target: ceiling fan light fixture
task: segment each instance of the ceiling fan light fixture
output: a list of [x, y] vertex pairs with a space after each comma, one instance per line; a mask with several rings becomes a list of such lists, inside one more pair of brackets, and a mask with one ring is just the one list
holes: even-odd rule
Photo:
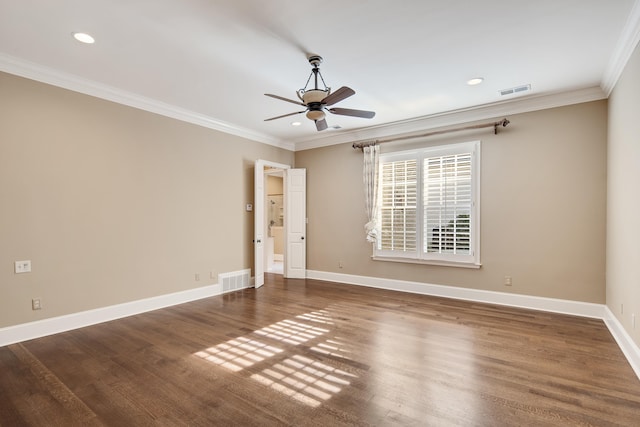
[[318, 121], [316, 120], [321, 120], [325, 118], [325, 113], [321, 110], [310, 110], [306, 113], [306, 117], [311, 120]]
[[327, 97], [329, 91], [317, 89], [312, 89], [304, 92], [302, 95], [303, 102], [306, 104], [316, 103], [320, 103], [323, 99]]

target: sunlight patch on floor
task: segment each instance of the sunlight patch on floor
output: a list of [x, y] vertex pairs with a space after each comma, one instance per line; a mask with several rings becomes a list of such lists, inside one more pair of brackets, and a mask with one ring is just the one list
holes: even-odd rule
[[287, 319], [255, 331], [256, 334], [268, 337], [272, 339], [294, 345], [300, 344], [316, 338], [329, 332], [329, 330], [312, 326], [307, 324]]
[[334, 323], [331, 318], [329, 313], [325, 310], [319, 310], [321, 311], [316, 311], [296, 316], [296, 318], [314, 322], [326, 324], [333, 325]]
[[[328, 312], [324, 310], [307, 313], [277, 322], [252, 332], [263, 338], [253, 339], [247, 335], [235, 338], [195, 353], [194, 355], [234, 372], [239, 372], [259, 363], [265, 363], [270, 365], [259, 373], [253, 374], [251, 378], [272, 389], [308, 406], [316, 407], [341, 391], [343, 387], [348, 386], [354, 375], [308, 357], [295, 355], [284, 360], [269, 362], [269, 359], [286, 350], [261, 341], [277, 341], [295, 346], [320, 340], [324, 336], [332, 331], [326, 328], [334, 324]], [[344, 349], [346, 345], [340, 338], [334, 337], [311, 345], [311, 350], [317, 353], [345, 358], [349, 351]], [[323, 326], [311, 324], [311, 322], [319, 323]]]
[[350, 351], [346, 349], [347, 345], [346, 343], [338, 341], [337, 339], [329, 339], [323, 342], [318, 343], [314, 346], [310, 347], [311, 350], [318, 353], [342, 358], [349, 359], [348, 354]]
[[195, 353], [195, 355], [209, 361], [226, 368], [232, 371], [237, 372], [252, 365], [282, 352], [283, 350], [266, 344], [259, 341], [243, 337], [239, 337]]
[[296, 355], [262, 371], [261, 374], [253, 374], [251, 378], [273, 389], [309, 406], [316, 407], [341, 391], [343, 387], [350, 385], [349, 378], [356, 377], [354, 375], [301, 355]]

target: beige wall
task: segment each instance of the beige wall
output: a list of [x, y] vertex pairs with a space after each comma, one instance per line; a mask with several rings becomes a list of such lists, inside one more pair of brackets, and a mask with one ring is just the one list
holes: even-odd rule
[[[200, 287], [217, 281], [208, 275], [252, 267], [252, 216], [243, 209], [253, 198], [253, 160], [261, 158], [280, 163], [293, 163], [294, 153], [182, 122], [6, 74], [0, 73], [0, 231], [0, 327]], [[364, 239], [363, 226], [365, 222], [360, 153], [345, 144], [295, 153], [295, 166], [307, 168], [308, 241], [307, 266], [313, 270], [396, 279], [600, 303], [605, 303], [605, 226], [607, 101], [601, 101], [511, 116], [512, 124], [495, 136], [489, 131], [451, 134], [448, 138], [430, 138], [421, 145], [482, 139], [482, 268], [478, 270], [371, 261], [371, 247]], [[609, 260], [609, 305], [614, 308], [621, 301], [638, 301], [638, 267], [622, 256], [619, 269]], [[611, 139], [619, 138], [620, 154], [609, 161], [625, 162], [639, 152], [628, 140], [637, 134], [637, 120], [626, 117], [627, 104], [617, 87], [610, 113], [622, 123], [611, 128]], [[31, 258], [33, 273], [14, 275], [13, 261]], [[626, 241], [620, 233], [609, 241], [610, 259]], [[411, 148], [416, 142], [383, 144], [383, 151]], [[609, 177], [624, 196], [623, 180], [638, 180], [638, 176]], [[32, 297], [42, 298], [44, 310], [32, 311], [30, 305]], [[504, 275], [513, 276], [513, 287], [503, 286]], [[627, 71], [618, 87], [627, 87], [631, 72]], [[617, 203], [631, 203], [611, 198], [609, 216]], [[620, 215], [633, 215], [627, 206], [617, 210]], [[637, 283], [624, 287], [613, 282]], [[620, 223], [633, 223], [630, 216]]]
[[283, 178], [281, 177], [268, 175], [267, 178], [266, 187], [267, 191], [267, 195], [283, 195]]
[[[636, 48], [610, 97], [609, 108], [608, 183], [607, 240], [607, 304], [636, 344], [640, 346], [640, 228], [639, 223], [640, 214], [640, 46]], [[636, 315], [636, 325], [634, 330], [632, 324], [632, 314]]]
[[[12, 325], [199, 287], [217, 282], [217, 274], [252, 267], [253, 214], [245, 211], [245, 204], [253, 201], [253, 162], [259, 158], [286, 164], [294, 160], [291, 152], [7, 74], [0, 73], [0, 290], [0, 327]], [[33, 261], [33, 273], [13, 274], [13, 262], [26, 259]], [[43, 310], [31, 311], [31, 298], [42, 298]]]
[[[296, 152], [296, 167], [307, 168], [308, 249], [307, 269], [438, 284], [598, 303], [605, 303], [605, 236], [607, 101], [600, 101], [510, 116], [511, 125], [496, 135], [486, 130], [475, 133], [455, 133], [444, 139], [429, 139], [422, 144], [434, 145], [445, 142], [460, 142], [482, 139], [481, 246], [481, 270], [396, 263], [371, 260], [371, 246], [365, 242], [363, 227], [366, 221], [361, 173], [362, 165], [361, 153], [347, 144]], [[418, 144], [397, 143], [382, 144], [383, 151], [409, 148]], [[513, 287], [504, 287], [504, 275], [513, 276]]]

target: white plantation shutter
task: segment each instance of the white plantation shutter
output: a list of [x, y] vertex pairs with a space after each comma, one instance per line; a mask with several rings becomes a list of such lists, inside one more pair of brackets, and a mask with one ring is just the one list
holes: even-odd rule
[[424, 158], [423, 204], [424, 208], [424, 229], [423, 252], [429, 252], [469, 255], [470, 227], [469, 220], [472, 208], [472, 192], [471, 153], [463, 153], [445, 156]]
[[417, 174], [417, 159], [408, 159], [383, 163], [381, 167], [380, 198], [380, 218], [381, 230], [378, 248], [385, 251], [416, 252], [417, 248], [416, 232], [417, 228], [417, 189], [418, 185]]
[[475, 142], [427, 148], [417, 151], [389, 153], [380, 156], [378, 196], [378, 215], [379, 239], [374, 248], [374, 256], [383, 259], [410, 259], [416, 262], [428, 262], [479, 265], [479, 236], [477, 231], [479, 222], [479, 141]]

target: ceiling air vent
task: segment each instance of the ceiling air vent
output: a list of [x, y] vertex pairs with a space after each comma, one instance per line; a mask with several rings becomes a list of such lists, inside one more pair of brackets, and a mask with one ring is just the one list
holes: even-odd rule
[[517, 87], [501, 90], [499, 91], [500, 95], [501, 96], [505, 96], [517, 94], [529, 91], [531, 90], [531, 86], [532, 85], [528, 84], [526, 85], [522, 85]]

